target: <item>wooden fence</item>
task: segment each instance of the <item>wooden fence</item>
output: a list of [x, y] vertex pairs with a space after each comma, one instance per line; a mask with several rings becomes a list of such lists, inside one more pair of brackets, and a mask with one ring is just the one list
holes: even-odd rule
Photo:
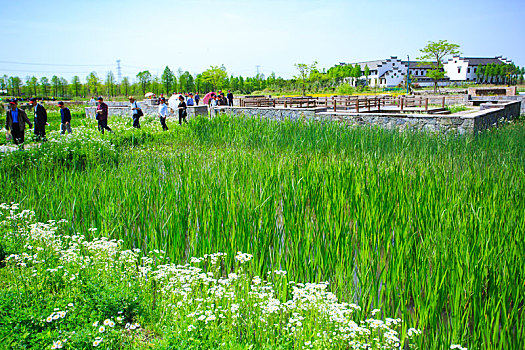
[[381, 111], [386, 106], [397, 106], [401, 112], [409, 108], [417, 108], [426, 111], [437, 106], [445, 109], [446, 101], [446, 96], [435, 97], [415, 96], [414, 95], [406, 96], [376, 95], [378, 96], [342, 96], [320, 97], [281, 97], [277, 98], [263, 97], [240, 98], [240, 107], [273, 107], [296, 108], [306, 108], [325, 107], [334, 111], [341, 110], [355, 110], [356, 112], [373, 111]]

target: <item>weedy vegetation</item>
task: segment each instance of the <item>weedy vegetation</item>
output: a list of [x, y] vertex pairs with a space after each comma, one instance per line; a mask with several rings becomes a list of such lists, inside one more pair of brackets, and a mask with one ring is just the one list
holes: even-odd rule
[[280, 122], [220, 116], [212, 119], [199, 118], [182, 127], [170, 122], [170, 132], [163, 132], [156, 118], [146, 117], [141, 130], [133, 130], [128, 122], [109, 119], [116, 135], [99, 135], [92, 120], [74, 119], [72, 136], [50, 132], [48, 143], [0, 155], [0, 176], [2, 208], [0, 234], [0, 341], [12, 348], [152, 348], [166, 349], [249, 348], [287, 349], [316, 348], [417, 348], [421, 349], [470, 348], [520, 349], [525, 345], [524, 303], [525, 247], [525, 124], [521, 121], [473, 136], [443, 135], [361, 128], [352, 129], [333, 123]]

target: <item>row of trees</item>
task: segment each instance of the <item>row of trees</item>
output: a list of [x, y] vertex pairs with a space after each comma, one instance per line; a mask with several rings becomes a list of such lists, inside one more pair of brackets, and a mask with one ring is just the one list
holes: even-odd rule
[[[147, 70], [139, 72], [133, 82], [126, 76], [118, 83], [112, 71], [108, 72], [104, 79], [98, 77], [96, 72], [91, 72], [83, 83], [77, 75], [68, 82], [65, 78], [54, 75], [50, 80], [46, 76], [39, 79], [33, 76], [26, 77], [25, 81], [16, 76], [0, 76], [0, 91], [13, 96], [52, 96], [66, 98], [103, 95], [111, 97], [113, 96], [142, 95], [150, 91], [158, 95], [163, 93], [168, 95], [172, 92], [204, 92], [222, 90], [230, 90], [242, 94], [248, 94], [258, 91], [301, 91], [303, 95], [307, 92], [333, 91], [348, 78], [357, 80], [363, 76], [368, 80], [371, 71], [367, 65], [337, 65], [321, 72], [317, 67], [317, 62], [310, 64], [296, 63], [297, 75], [291, 79], [285, 79], [278, 77], [273, 73], [266, 77], [261, 73], [253, 77], [229, 76], [224, 66], [212, 66], [200, 74], [193, 75], [179, 68], [175, 74], [167, 65], [159, 77]], [[476, 73], [478, 83], [515, 84], [523, 81], [524, 69], [511, 64], [503, 65], [490, 64], [478, 67]], [[426, 75], [434, 79], [436, 88], [438, 80], [444, 78], [443, 61], [446, 55], [459, 54], [459, 46], [445, 41], [431, 42], [421, 51], [423, 55], [418, 58], [424, 62], [429, 61], [433, 69]]]
[[512, 63], [503, 65], [498, 65], [493, 63], [483, 66], [479, 66], [476, 71], [476, 79], [478, 83], [505, 84], [516, 84], [521, 81], [522, 81], [525, 74], [525, 67], [518, 67]]
[[267, 77], [260, 73], [254, 77], [228, 76], [225, 66], [212, 66], [200, 74], [194, 75], [180, 69], [175, 73], [167, 65], [160, 76], [156, 76], [147, 70], [139, 72], [133, 81], [128, 77], [124, 77], [119, 84], [112, 71], [108, 72], [104, 78], [100, 78], [96, 72], [91, 72], [82, 82], [79, 76], [75, 76], [70, 80], [55, 75], [50, 79], [46, 77], [37, 78], [33, 76], [28, 76], [23, 80], [17, 76], [0, 76], [0, 92], [13, 96], [49, 96], [69, 98], [103, 95], [108, 96], [115, 96], [137, 94], [143, 94], [150, 91], [158, 94], [163, 93], [167, 94], [173, 92], [204, 92], [216, 90], [231, 90], [241, 93], [250, 93], [268, 88], [294, 88], [293, 80], [286, 80], [280, 77], [276, 77], [274, 73]]

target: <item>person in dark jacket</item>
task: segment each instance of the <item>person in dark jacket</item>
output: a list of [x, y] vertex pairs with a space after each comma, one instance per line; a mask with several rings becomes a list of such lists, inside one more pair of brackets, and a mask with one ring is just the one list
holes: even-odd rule
[[57, 103], [60, 108], [61, 118], [61, 127], [60, 125], [61, 134], [65, 134], [65, 133], [67, 129], [68, 134], [72, 134], [71, 124], [70, 126], [71, 119], [71, 115], [70, 111], [66, 106], [65, 108], [64, 102], [61, 101]]
[[228, 106], [233, 106], [233, 102], [234, 96], [232, 92], [230, 91], [232, 90], [228, 90], [227, 97], [228, 102]]
[[197, 106], [199, 105], [200, 97], [198, 92], [197, 91], [194, 97], [195, 103]]
[[98, 128], [101, 133], [104, 134], [104, 130], [107, 130], [113, 133], [114, 133], [108, 126], [107, 124], [108, 120], [108, 105], [103, 102], [103, 98], [99, 96], [97, 100], [98, 104], [96, 111], [96, 118], [98, 121]]
[[27, 116], [24, 110], [18, 108], [17, 100], [14, 99], [9, 102], [9, 109], [6, 114], [6, 122], [5, 126], [6, 130], [11, 133], [14, 143], [17, 144], [24, 143], [25, 129], [26, 122], [31, 127], [33, 127]]
[[228, 101], [225, 96], [224, 93], [221, 92], [219, 96], [220, 96], [218, 101], [218, 105], [222, 106], [226, 106], [228, 105]]
[[179, 101], [180, 101], [178, 106], [179, 120], [179, 125], [182, 125], [182, 121], [183, 119], [185, 123], [188, 123], [186, 119], [187, 115], [187, 106], [183, 96], [181, 95], [179, 95]]
[[37, 139], [41, 140], [46, 141], [46, 134], [45, 127], [47, 124], [47, 113], [45, 108], [41, 104], [37, 103], [37, 99], [33, 97], [30, 99], [30, 103], [33, 108], [34, 112], [34, 133]]

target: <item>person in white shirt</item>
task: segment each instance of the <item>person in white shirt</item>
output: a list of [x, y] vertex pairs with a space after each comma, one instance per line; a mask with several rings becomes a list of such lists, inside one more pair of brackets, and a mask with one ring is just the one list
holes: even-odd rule
[[164, 98], [160, 98], [159, 103], [158, 113], [160, 120], [161, 125], [163, 129], [163, 131], [167, 131], [168, 129], [167, 125], [166, 124], [166, 119], [168, 115], [168, 107]]
[[135, 100], [133, 96], [129, 96], [128, 98], [131, 104], [132, 115], [133, 123], [133, 127], [136, 128], [140, 128], [140, 118], [143, 114], [139, 103]]

